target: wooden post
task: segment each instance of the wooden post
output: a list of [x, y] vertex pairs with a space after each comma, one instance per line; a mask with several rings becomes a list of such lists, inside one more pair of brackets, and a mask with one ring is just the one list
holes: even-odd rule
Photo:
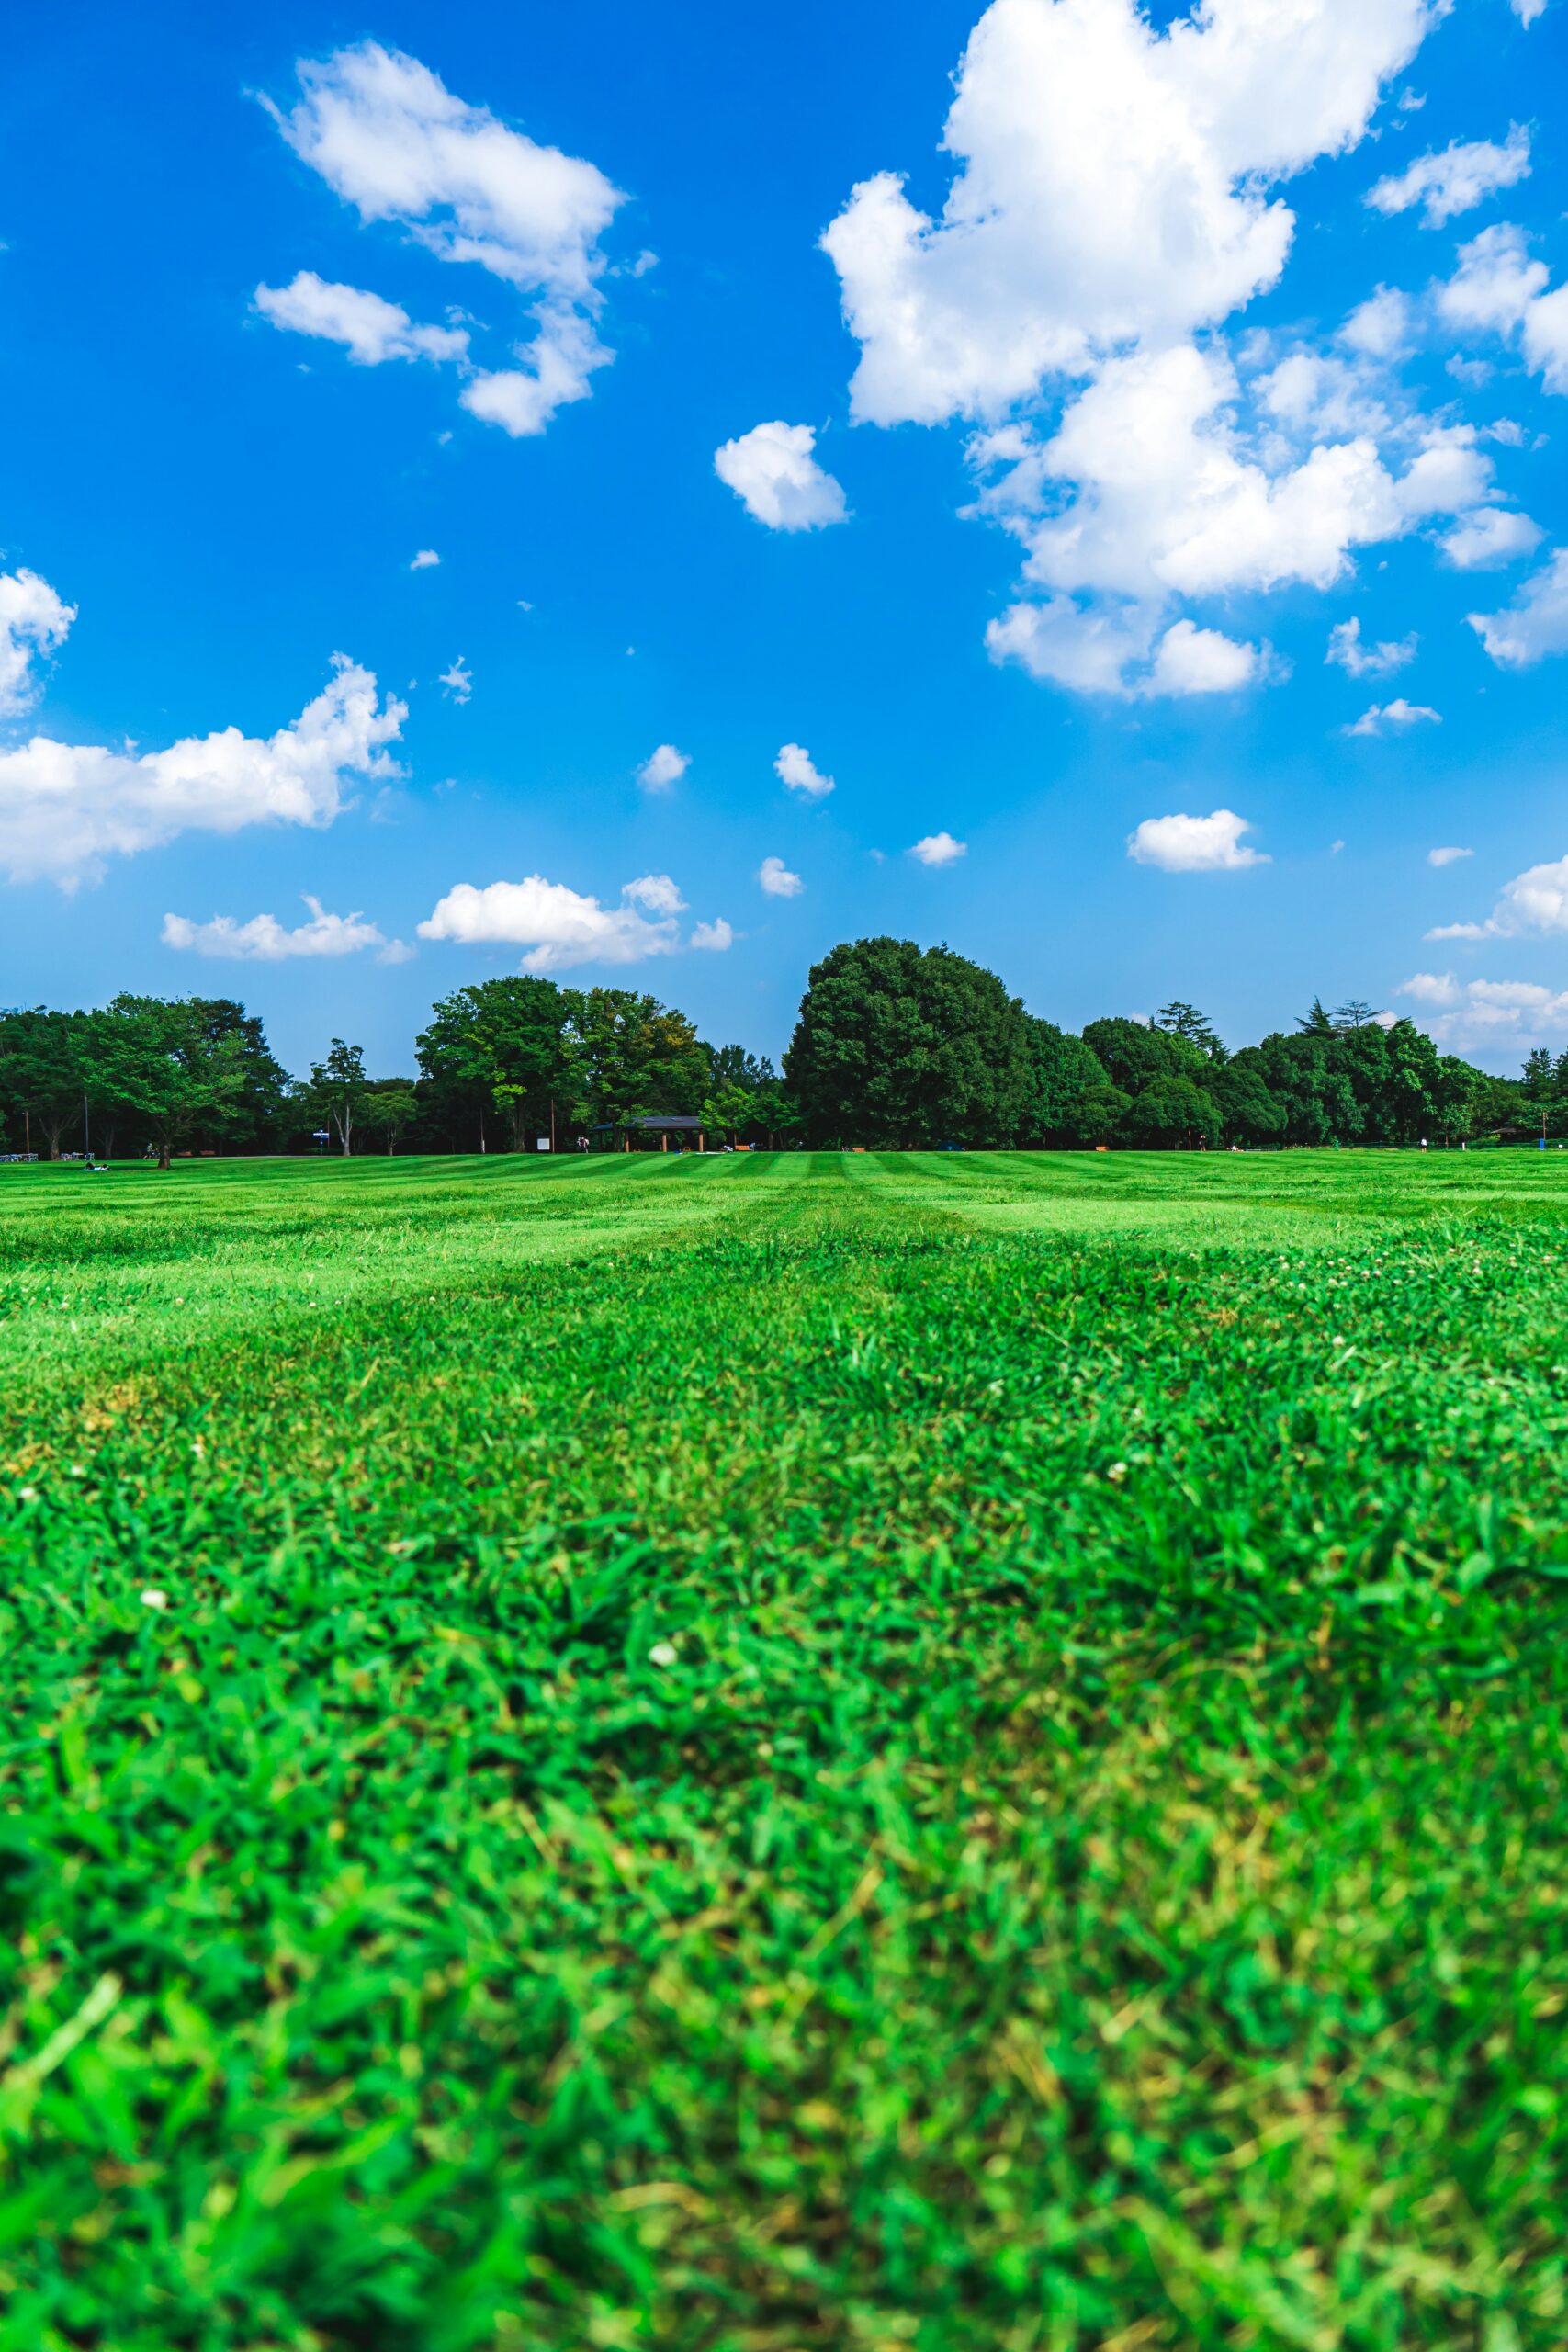
[[698, 1128], [698, 1148], [700, 1154], [705, 1152], [705, 1130]]
[[660, 1136], [660, 1151], [668, 1151], [668, 1132], [661, 1130]]

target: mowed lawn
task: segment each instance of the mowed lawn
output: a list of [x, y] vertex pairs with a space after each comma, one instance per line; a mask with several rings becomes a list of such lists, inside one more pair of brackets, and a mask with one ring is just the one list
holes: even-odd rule
[[0, 2346], [7, 2352], [1559, 2352], [1568, 2335], [1568, 1155], [894, 1155], [372, 1161], [0, 1171]]

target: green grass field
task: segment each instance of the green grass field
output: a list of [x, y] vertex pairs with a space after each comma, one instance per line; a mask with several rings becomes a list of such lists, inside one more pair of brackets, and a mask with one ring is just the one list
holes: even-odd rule
[[0, 2340], [5, 2352], [1558, 2352], [1568, 2336], [1568, 1157], [824, 1156], [195, 1164], [173, 1171], [0, 1169], [0, 1605], [8, 1702], [0, 1758]]

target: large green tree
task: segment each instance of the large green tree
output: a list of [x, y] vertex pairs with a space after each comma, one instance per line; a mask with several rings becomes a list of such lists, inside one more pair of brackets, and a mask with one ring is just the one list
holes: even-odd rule
[[1185, 1078], [1195, 1083], [1202, 1083], [1210, 1069], [1210, 1057], [1205, 1049], [1178, 1029], [1164, 1029], [1118, 1015], [1089, 1022], [1081, 1035], [1113, 1084], [1134, 1099], [1160, 1078]]
[[92, 1095], [137, 1125], [156, 1150], [160, 1168], [168, 1168], [175, 1147], [200, 1135], [220, 1137], [243, 1118], [246, 1075], [243, 1046], [232, 1032], [214, 1036], [201, 1000], [174, 1001], [122, 993], [89, 1020], [85, 1060]]
[[30, 1134], [33, 1149], [41, 1149], [51, 1159], [59, 1159], [65, 1137], [79, 1126], [91, 1080], [87, 1052], [92, 1016], [38, 1007], [0, 1012], [0, 1102], [15, 1145], [23, 1145]]
[[521, 975], [469, 984], [437, 1003], [416, 1046], [421, 1069], [440, 1098], [449, 1102], [479, 1101], [492, 1106], [509, 1126], [514, 1149], [524, 1148], [530, 1134], [555, 1127], [558, 1107], [571, 1104], [579, 1091], [581, 1060], [577, 1026], [581, 1001], [579, 995], [541, 976]]
[[667, 1007], [650, 994], [597, 987], [575, 998], [571, 1029], [575, 1057], [577, 1114], [586, 1125], [615, 1125], [641, 1115], [698, 1114], [713, 1088], [713, 1056], [686, 1015]]
[[1024, 1139], [1057, 1146], [1091, 1146], [1110, 1142], [1121, 1130], [1131, 1098], [1112, 1082], [1085, 1040], [1037, 1017], [1026, 1016], [1026, 1037], [1031, 1082], [1030, 1108]]
[[1031, 1124], [1032, 1084], [1027, 1016], [994, 975], [942, 946], [923, 951], [913, 943], [883, 937], [840, 944], [812, 968], [784, 1068], [811, 1140], [928, 1148], [951, 1140], [983, 1146], [1010, 1145]]
[[1257, 1047], [1244, 1047], [1216, 1073], [1211, 1089], [1222, 1120], [1224, 1135], [1241, 1144], [1260, 1144], [1279, 1140], [1285, 1127], [1285, 1110], [1271, 1091]]
[[1187, 1077], [1168, 1074], [1157, 1077], [1133, 1100], [1125, 1117], [1124, 1131], [1130, 1140], [1147, 1146], [1168, 1148], [1205, 1146], [1219, 1142], [1222, 1131], [1221, 1114], [1212, 1093]]
[[1177, 1035], [1197, 1047], [1210, 1062], [1223, 1062], [1226, 1057], [1226, 1049], [1206, 1016], [1194, 1005], [1184, 1000], [1175, 1000], [1157, 1010], [1150, 1025], [1157, 1030]]
[[333, 1037], [324, 1060], [311, 1065], [310, 1079], [303, 1092], [303, 1107], [308, 1115], [321, 1118], [336, 1136], [343, 1157], [351, 1155], [355, 1120], [369, 1086], [362, 1048]]
[[248, 1013], [243, 1003], [231, 999], [193, 998], [187, 1001], [206, 1036], [214, 1044], [231, 1037], [235, 1041], [242, 1084], [233, 1109], [231, 1140], [243, 1148], [255, 1148], [266, 1143], [275, 1146], [287, 1117], [290, 1090], [288, 1075], [268, 1047], [261, 1017]]
[[402, 1135], [417, 1120], [420, 1106], [413, 1082], [405, 1080], [373, 1082], [359, 1102], [357, 1129], [381, 1142], [388, 1156], [392, 1156]]

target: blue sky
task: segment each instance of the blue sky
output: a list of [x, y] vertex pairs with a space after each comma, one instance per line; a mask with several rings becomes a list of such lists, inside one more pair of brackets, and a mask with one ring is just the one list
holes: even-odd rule
[[950, 942], [1066, 1024], [1192, 997], [1235, 1044], [1349, 993], [1405, 1012], [1493, 1068], [1568, 1037], [1568, 838], [1559, 717], [1568, 641], [1568, 305], [1562, 117], [1568, 0], [1216, 0], [1205, 16], [1111, 0], [998, 0], [995, 6], [804, 0], [785, 22], [713, 5], [478, 7], [64, 6], [14, 28], [8, 62], [0, 266], [0, 1001], [94, 1002], [119, 988], [242, 994], [297, 1069], [341, 1033], [400, 1069], [433, 997], [519, 966], [656, 989], [720, 1040], [781, 1052], [810, 961], [839, 938], [876, 931]]

